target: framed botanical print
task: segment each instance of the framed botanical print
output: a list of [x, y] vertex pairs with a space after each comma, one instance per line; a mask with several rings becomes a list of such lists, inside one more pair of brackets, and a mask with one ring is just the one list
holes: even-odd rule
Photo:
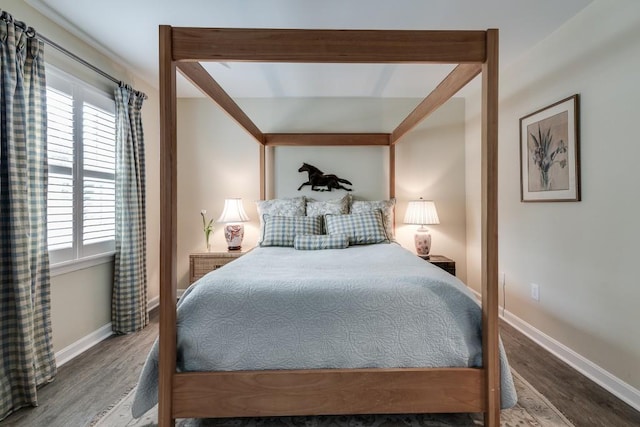
[[527, 202], [580, 201], [579, 125], [579, 95], [576, 94], [532, 113], [520, 119], [520, 142], [521, 202]]

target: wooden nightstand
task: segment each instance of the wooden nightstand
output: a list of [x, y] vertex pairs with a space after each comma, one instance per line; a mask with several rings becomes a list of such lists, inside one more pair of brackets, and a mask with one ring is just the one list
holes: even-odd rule
[[421, 258], [424, 259], [448, 272], [454, 276], [456, 275], [456, 270], [455, 261], [452, 260], [444, 256], [440, 255], [435, 255], [423, 256], [417, 255]]
[[217, 269], [223, 266], [245, 254], [253, 248], [236, 251], [218, 251], [195, 253], [190, 254], [189, 283], [191, 284], [209, 272]]

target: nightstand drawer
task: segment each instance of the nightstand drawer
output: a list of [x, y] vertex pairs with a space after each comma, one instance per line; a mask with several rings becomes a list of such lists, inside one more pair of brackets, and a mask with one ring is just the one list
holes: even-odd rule
[[456, 275], [456, 270], [455, 261], [452, 260], [446, 257], [441, 255], [437, 255], [423, 256], [417, 255], [421, 258], [437, 266], [446, 271], [454, 276]]
[[251, 249], [247, 250], [220, 252], [196, 253], [190, 254], [189, 284], [191, 284], [211, 271], [215, 270], [233, 261], [246, 253]]

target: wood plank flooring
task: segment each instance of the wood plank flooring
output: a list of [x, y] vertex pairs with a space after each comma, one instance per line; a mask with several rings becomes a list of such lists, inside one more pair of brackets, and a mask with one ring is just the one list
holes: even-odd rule
[[613, 427], [640, 426], [640, 413], [605, 390], [542, 348], [505, 322], [501, 322], [501, 334], [510, 365], [548, 399], [571, 421], [578, 427], [584, 426], [589, 427]]
[[[0, 422], [0, 426], [41, 427], [74, 427], [86, 426], [94, 416], [104, 410], [135, 385], [147, 353], [157, 335], [158, 325], [158, 313], [152, 313], [150, 325], [138, 334], [111, 337], [62, 367], [55, 381], [41, 388], [39, 392], [40, 407], [22, 409]], [[508, 325], [502, 323], [501, 334], [511, 365], [571, 420], [578, 427], [615, 427], [640, 426], [640, 413], [633, 409], [542, 349], [526, 337]]]
[[11, 415], [0, 423], [0, 427], [10, 426], [31, 427], [77, 427], [86, 426], [97, 415], [135, 386], [147, 354], [158, 333], [158, 316], [155, 312], [148, 327], [135, 334], [112, 336], [61, 367], [56, 378], [53, 382], [42, 387], [38, 392], [39, 407], [24, 408]]

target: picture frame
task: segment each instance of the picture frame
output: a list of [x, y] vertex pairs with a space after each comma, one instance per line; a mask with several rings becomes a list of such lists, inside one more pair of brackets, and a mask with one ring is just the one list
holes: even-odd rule
[[520, 160], [521, 202], [544, 202], [581, 201], [580, 186], [579, 122], [579, 95], [575, 94], [525, 116], [520, 119]]

